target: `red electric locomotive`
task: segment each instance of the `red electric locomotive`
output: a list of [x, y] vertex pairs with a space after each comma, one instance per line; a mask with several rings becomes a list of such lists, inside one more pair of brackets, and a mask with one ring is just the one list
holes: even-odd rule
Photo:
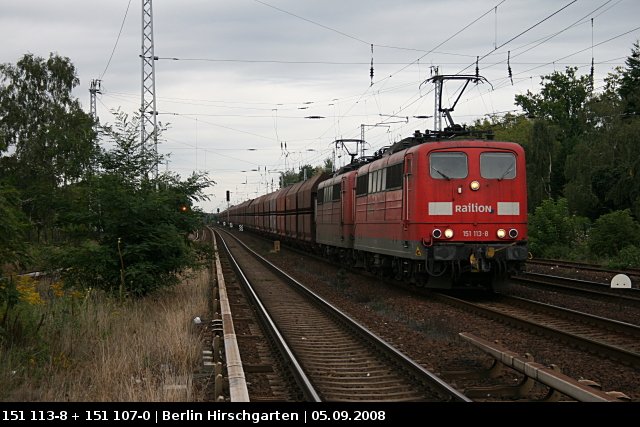
[[[337, 246], [350, 264], [430, 288], [451, 288], [477, 286], [498, 288], [511, 273], [517, 271], [527, 259], [527, 195], [524, 151], [519, 144], [480, 139], [438, 140], [434, 135], [418, 133], [397, 143], [370, 163], [321, 183], [318, 189], [325, 199], [318, 199], [318, 213], [325, 212], [327, 202], [341, 213], [332, 215], [332, 224], [318, 225], [316, 242], [328, 245], [324, 252], [334, 253]], [[330, 202], [325, 201], [328, 193], [334, 196]]]
[[494, 141], [490, 139], [442, 139], [442, 134], [417, 132], [412, 137], [404, 139], [367, 160], [361, 158], [329, 177], [322, 175], [244, 203], [230, 209], [230, 222], [261, 231], [278, 238], [304, 244], [344, 263], [421, 286], [444, 289], [470, 287], [499, 288], [511, 273], [518, 271], [527, 260], [527, 192], [524, 148], [515, 143]]

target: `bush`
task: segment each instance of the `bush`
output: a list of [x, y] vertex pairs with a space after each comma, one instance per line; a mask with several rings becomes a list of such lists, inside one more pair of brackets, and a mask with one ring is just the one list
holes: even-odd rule
[[80, 288], [95, 287], [112, 295], [127, 296], [143, 296], [157, 289], [175, 285], [185, 270], [198, 268], [205, 253], [204, 246], [190, 240], [189, 235], [202, 227], [205, 215], [193, 203], [207, 199], [203, 190], [213, 183], [205, 174], [194, 173], [187, 179], [168, 173], [150, 179], [151, 171], [164, 159], [152, 151], [145, 149], [137, 137], [139, 116], [131, 121], [126, 113], [118, 112], [115, 127], [105, 126], [102, 131], [113, 143], [115, 147], [98, 155], [99, 171], [79, 183], [67, 186], [65, 204], [60, 211], [60, 220], [68, 237], [66, 245], [57, 249], [53, 267], [61, 269], [65, 285]]
[[621, 269], [636, 268], [640, 267], [640, 249], [636, 246], [630, 245], [620, 250], [616, 257], [611, 260], [608, 264], [608, 268], [617, 269]]
[[576, 251], [581, 252], [585, 244], [586, 232], [589, 222], [587, 218], [571, 215], [568, 208], [567, 199], [552, 200], [548, 199], [543, 201], [541, 205], [536, 208], [534, 213], [529, 218], [529, 248], [532, 254], [537, 257], [571, 259]]
[[590, 249], [593, 254], [600, 256], [608, 256], [615, 257], [624, 248], [628, 246], [640, 246], [640, 225], [633, 218], [629, 209], [620, 211], [616, 211], [603, 215], [596, 220], [590, 231], [588, 243]]
[[187, 237], [202, 226], [203, 218], [200, 212], [192, 208], [183, 212], [180, 208], [183, 199], [190, 200], [198, 195], [204, 184], [196, 176], [184, 182], [175, 177], [164, 175], [157, 180], [135, 186], [116, 175], [104, 174], [91, 182], [92, 198], [100, 209], [90, 209], [82, 203], [71, 207], [75, 223], [84, 225], [85, 234], [78, 233], [77, 239], [59, 250], [55, 261], [62, 270], [62, 275], [65, 285], [81, 288], [96, 287], [113, 295], [128, 296], [141, 296], [159, 288], [176, 285], [181, 273], [188, 269], [197, 268], [202, 251]]

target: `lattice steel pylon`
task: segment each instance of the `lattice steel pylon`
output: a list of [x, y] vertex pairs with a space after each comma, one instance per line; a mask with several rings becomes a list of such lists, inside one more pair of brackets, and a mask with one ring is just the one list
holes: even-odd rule
[[101, 80], [97, 79], [91, 80], [91, 85], [89, 90], [90, 92], [90, 115], [94, 120], [97, 124], [98, 121], [96, 103], [96, 94], [101, 92]]
[[155, 93], [155, 61], [159, 58], [154, 55], [153, 28], [152, 0], [142, 0], [142, 30], [141, 73], [142, 78], [141, 83], [141, 104], [140, 133], [142, 150], [146, 150], [150, 143], [153, 143], [153, 148], [156, 159], [154, 168], [155, 178], [158, 178], [158, 166], [157, 159], [158, 147], [156, 98]]
[[435, 84], [435, 91], [434, 114], [434, 132], [442, 132], [442, 113], [440, 110], [440, 103], [442, 95], [442, 88], [443, 80], [439, 79], [434, 80]]

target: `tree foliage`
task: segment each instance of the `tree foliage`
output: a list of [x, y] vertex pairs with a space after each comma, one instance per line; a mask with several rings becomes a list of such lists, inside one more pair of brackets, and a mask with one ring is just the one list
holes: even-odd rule
[[204, 249], [188, 237], [203, 224], [203, 213], [192, 204], [207, 198], [202, 191], [212, 183], [204, 174], [195, 174], [184, 180], [177, 175], [163, 174], [157, 177], [148, 177], [149, 173], [161, 159], [154, 151], [141, 148], [136, 141], [137, 118], [129, 119], [127, 114], [117, 113], [117, 126], [105, 128], [105, 134], [110, 138], [114, 148], [98, 156], [100, 172], [76, 188], [78, 197], [71, 198], [65, 223], [74, 225], [69, 234], [76, 238], [53, 259], [63, 269], [66, 282], [78, 286], [94, 286], [112, 293], [140, 296], [159, 288], [176, 284], [182, 272], [197, 266]]
[[639, 42], [635, 42], [633, 46], [631, 55], [625, 60], [626, 69], [619, 70], [620, 72], [620, 76], [618, 92], [624, 103], [624, 112], [628, 115], [634, 115], [636, 116], [640, 114], [640, 47]]
[[52, 54], [46, 59], [26, 53], [16, 64], [0, 64], [0, 127], [1, 131], [0, 152], [12, 149], [12, 154], [0, 158], [0, 176], [21, 192], [23, 209], [33, 224], [39, 229], [51, 227], [55, 220], [57, 213], [53, 208], [58, 189], [68, 183], [79, 181], [90, 168], [97, 150], [91, 117], [83, 112], [78, 101], [72, 97], [71, 92], [79, 83], [75, 68], [68, 58]]
[[204, 174], [195, 174], [186, 179], [170, 174], [151, 176], [163, 158], [138, 142], [139, 117], [132, 117], [118, 110], [115, 125], [102, 127], [100, 134], [113, 148], [104, 152], [99, 149], [93, 119], [83, 111], [71, 92], [79, 83], [74, 66], [68, 58], [52, 54], [46, 60], [28, 53], [15, 64], [0, 64], [0, 153], [8, 153], [0, 158], [0, 263], [10, 263], [20, 259], [24, 250], [23, 225], [28, 220], [38, 230], [56, 230], [58, 247], [47, 246], [48, 262], [39, 266], [62, 271], [66, 285], [79, 287], [98, 287], [110, 292], [131, 295], [143, 295], [155, 289], [176, 283], [186, 269], [197, 266], [203, 250], [188, 237], [202, 225], [202, 212], [193, 205], [204, 198], [203, 190], [212, 183]]
[[589, 247], [592, 253], [602, 256], [615, 256], [624, 248], [632, 246], [640, 246], [640, 226], [636, 220], [634, 220], [629, 209], [619, 211], [615, 211], [601, 216], [595, 221], [594, 225], [591, 229], [589, 237]]
[[[0, 268], [6, 264], [19, 264], [27, 260], [26, 247], [24, 240], [24, 234], [26, 223], [26, 219], [22, 213], [19, 205], [20, 201], [18, 192], [15, 189], [0, 183]], [[0, 277], [3, 276], [0, 269]]]
[[[100, 133], [102, 137], [115, 143], [114, 148], [108, 152], [99, 154], [98, 162], [106, 174], [114, 174], [119, 176], [124, 180], [131, 183], [140, 184], [142, 180], [147, 179], [154, 170], [156, 165], [164, 161], [163, 156], [159, 155], [149, 148], [144, 146], [140, 139], [138, 131], [140, 124], [139, 117], [132, 117], [119, 109], [113, 112], [116, 119], [115, 125], [105, 125], [100, 128]], [[165, 126], [159, 125], [159, 134], [166, 130]]]
[[554, 163], [557, 159], [560, 148], [554, 134], [553, 128], [546, 122], [542, 120], [534, 120], [531, 132], [531, 140], [526, 153], [528, 159], [527, 164], [528, 188], [529, 202], [534, 206], [538, 206], [543, 200], [552, 198], [558, 196], [558, 190], [553, 186], [554, 178], [558, 173]]
[[588, 127], [567, 158], [565, 170], [566, 184], [564, 191], [572, 209], [593, 219], [612, 211], [630, 209], [636, 217], [640, 217], [640, 183], [638, 179], [640, 168], [640, 154], [637, 148], [637, 136], [640, 131], [640, 118], [634, 111], [635, 100], [640, 98], [640, 70], [638, 44], [636, 43], [632, 51], [632, 56], [626, 61], [628, 68], [619, 68], [607, 77], [604, 92], [592, 96], [587, 104], [587, 121]]
[[567, 67], [564, 72], [556, 72], [542, 77], [541, 82], [542, 90], [538, 93], [534, 94], [527, 90], [527, 95], [516, 95], [515, 100], [516, 105], [520, 105], [528, 116], [545, 120], [557, 126], [563, 140], [581, 135], [585, 128], [585, 106], [590, 93], [591, 83], [589, 75], [577, 76], [577, 67]]
[[292, 169], [285, 172], [281, 172], [280, 177], [280, 188], [283, 188], [305, 180], [317, 175], [324, 173], [331, 173], [333, 168], [333, 163], [331, 159], [325, 159], [324, 166], [318, 166], [314, 167], [308, 164], [301, 167], [297, 173]]
[[529, 247], [534, 256], [548, 258], [566, 258], [574, 251], [576, 246], [583, 244], [589, 221], [585, 218], [572, 215], [569, 211], [566, 199], [553, 200], [548, 198], [542, 202], [529, 217]]
[[532, 139], [529, 152], [532, 157], [530, 164], [533, 173], [531, 181], [534, 185], [532, 205], [536, 206], [546, 191], [548, 197], [560, 197], [566, 182], [564, 171], [566, 159], [586, 131], [587, 102], [591, 92], [591, 81], [588, 75], [577, 76], [577, 67], [567, 67], [564, 72], [556, 72], [541, 78], [541, 92], [533, 94], [529, 91], [524, 95], [516, 95], [514, 103], [522, 107], [528, 117], [535, 119]]

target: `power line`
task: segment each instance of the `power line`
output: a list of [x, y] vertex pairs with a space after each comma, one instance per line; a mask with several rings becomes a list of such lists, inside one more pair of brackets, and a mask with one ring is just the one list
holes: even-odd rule
[[[508, 44], [552, 17], [576, 2], [578, 0], [574, 0], [546, 17], [510, 39], [478, 59], [478, 60], [483, 59], [492, 54], [497, 50]], [[636, 30], [638, 28], [631, 30], [600, 43], [594, 46], [613, 40]], [[418, 101], [421, 97], [421, 96], [399, 109], [403, 111]], [[591, 45], [590, 47], [559, 59], [559, 61], [584, 51], [592, 48]], [[457, 74], [459, 74], [478, 62], [476, 61], [458, 72]], [[554, 63], [555, 61], [535, 67], [527, 71]], [[592, 13], [601, 8], [596, 8]], [[493, 10], [493, 9], [484, 14], [485, 15]]]
[[99, 79], [102, 80], [109, 66], [114, 54], [120, 38], [126, 19], [131, 2], [131, 0], [129, 0], [125, 14], [123, 18], [121, 26], [112, 51], [106, 66], [104, 70]]
[[568, 7], [578, 1], [574, 0], [554, 12], [531, 26], [510, 39], [499, 46], [498, 46], [481, 57], [478, 58], [477, 61], [469, 65], [455, 74], [460, 74], [466, 70], [470, 67], [476, 64], [481, 60], [489, 56], [506, 45], [510, 43], [533, 29], [542, 23], [546, 21]]
[[[559, 31], [519, 47], [512, 49], [511, 52], [516, 52], [528, 46], [534, 45], [525, 50], [515, 54], [510, 58], [515, 58], [522, 55], [527, 52], [536, 48], [552, 39], [562, 33], [574, 27], [589, 22], [584, 20], [588, 18], [588, 17], [604, 7], [613, 0], [608, 0], [590, 12]], [[505, 61], [504, 60], [483, 66], [484, 69], [490, 68], [505, 63]], [[535, 63], [517, 62], [509, 62], [513, 65], [525, 65], [523, 64], [533, 65]], [[622, 1], [623, 0], [618, 0], [618, 2], [606, 9], [595, 17], [599, 16]], [[547, 65], [547, 63], [536, 63], [535, 65]], [[554, 61], [555, 64], [560, 65], [566, 65], [564, 64], [559, 64], [558, 61]], [[576, 65], [576, 63], [572, 63], [571, 65]]]
[[[430, 51], [426, 51], [421, 49], [393, 46], [373, 43], [364, 40], [360, 38], [309, 19], [272, 5], [260, 0], [253, 0], [256, 2], [284, 13], [312, 24], [336, 33], [343, 36], [357, 41], [361, 43], [377, 47], [391, 49], [415, 51], [426, 52], [423, 57], [430, 53], [432, 53], [438, 46]], [[496, 8], [508, 0], [503, 0], [495, 6], [493, 8], [465, 27], [457, 33], [453, 35], [439, 45], [440, 46], [447, 42], [469, 27], [492, 11], [498, 9]]]
[[371, 43], [363, 40], [359, 38], [340, 31], [319, 23], [306, 18], [300, 16], [285, 10], [274, 6], [262, 1], [258, 0], [253, 0], [257, 2], [264, 5], [279, 11], [310, 23], [341, 35], [365, 44], [370, 45]]
[[[434, 51], [461, 33], [474, 24], [493, 11], [499, 6], [506, 2], [508, 0], [503, 0], [490, 9], [446, 39], [428, 51], [417, 59], [407, 64], [397, 71], [385, 77], [374, 83], [374, 84], [378, 84], [405, 70], [412, 65], [417, 63], [426, 56]], [[351, 109], [355, 107], [371, 88], [370, 85], [357, 99], [351, 106], [346, 113], [340, 116], [340, 118], [346, 117], [346, 115]], [[406, 108], [418, 101], [417, 100], [410, 103]], [[330, 128], [328, 128], [322, 135], [326, 134]], [[403, 107], [400, 111], [404, 111]], [[422, 98], [421, 95], [418, 99]]]

